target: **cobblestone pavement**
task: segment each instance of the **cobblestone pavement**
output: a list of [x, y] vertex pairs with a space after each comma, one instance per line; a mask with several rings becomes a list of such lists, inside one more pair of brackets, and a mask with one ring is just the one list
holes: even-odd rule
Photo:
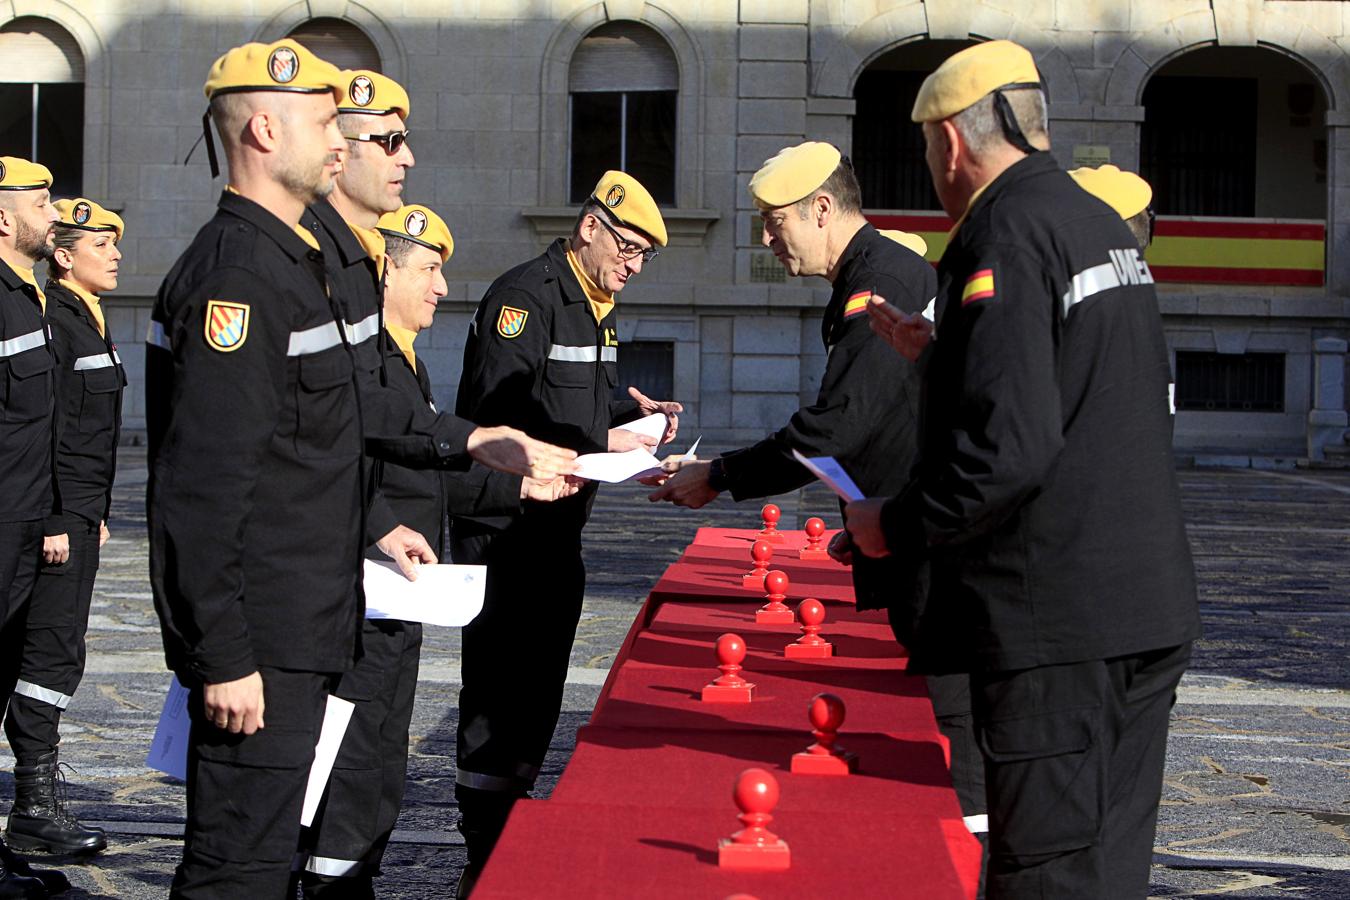
[[[1350, 895], [1350, 609], [1344, 592], [1350, 551], [1350, 472], [1191, 470], [1180, 473], [1201, 584], [1206, 629], [1174, 714], [1151, 892], [1157, 897], [1342, 898]], [[89, 673], [63, 721], [63, 759], [74, 767], [67, 790], [78, 815], [110, 830], [110, 849], [90, 863], [58, 859], [77, 887], [67, 897], [162, 898], [181, 849], [182, 785], [143, 767], [143, 760], [167, 683], [146, 577], [143, 454], [126, 447], [115, 500], [112, 530], [94, 600], [89, 643]], [[546, 796], [566, 763], [577, 727], [586, 721], [610, 663], [649, 587], [703, 523], [745, 528], [757, 521], [756, 504], [717, 503], [697, 513], [650, 506], [637, 485], [603, 489], [586, 536], [588, 588], [561, 722], [537, 792]], [[459, 651], [457, 630], [429, 628], [415, 718], [407, 802], [386, 861], [381, 897], [443, 898], [463, 862], [463, 845], [454, 831], [453, 752]], [[798, 527], [807, 515], [822, 514], [837, 526], [833, 497], [815, 487], [782, 499], [785, 527]], [[0, 795], [6, 806], [13, 791], [8, 747], [0, 741]]]

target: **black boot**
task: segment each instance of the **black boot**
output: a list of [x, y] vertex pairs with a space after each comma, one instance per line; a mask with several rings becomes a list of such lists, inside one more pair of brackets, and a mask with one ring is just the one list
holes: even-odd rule
[[41, 880], [20, 874], [12, 864], [19, 862], [0, 841], [0, 900], [43, 900], [49, 896], [49, 892]]
[[33, 868], [26, 860], [16, 856], [0, 838], [0, 868], [6, 869], [10, 872], [31, 879], [36, 879], [44, 885], [48, 894], [54, 896], [69, 891], [71, 884], [61, 870]]
[[63, 784], [59, 790], [57, 783], [58, 769], [57, 752], [53, 750], [38, 757], [36, 765], [26, 766], [16, 765], [14, 770], [16, 799], [9, 816], [5, 837], [9, 844], [20, 851], [42, 850], [60, 854], [98, 852], [106, 848], [106, 838], [103, 830], [84, 826], [64, 807]]

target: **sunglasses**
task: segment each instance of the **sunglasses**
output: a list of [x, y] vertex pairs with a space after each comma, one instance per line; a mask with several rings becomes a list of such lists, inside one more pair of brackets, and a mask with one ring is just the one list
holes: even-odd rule
[[389, 156], [396, 154], [409, 138], [410, 131], [404, 130], [378, 134], [365, 134], [343, 135], [344, 139], [375, 143], [382, 147]]
[[640, 245], [622, 237], [613, 226], [600, 216], [594, 216], [597, 222], [604, 226], [611, 235], [615, 241], [619, 257], [623, 260], [632, 260], [640, 255], [645, 263], [649, 263], [659, 255], [660, 251], [654, 248], [644, 248]]

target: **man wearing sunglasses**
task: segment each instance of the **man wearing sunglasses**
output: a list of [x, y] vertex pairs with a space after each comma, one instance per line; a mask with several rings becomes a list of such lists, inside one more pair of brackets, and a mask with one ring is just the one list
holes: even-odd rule
[[[501, 275], [488, 289], [469, 329], [456, 413], [479, 422], [512, 426], [581, 453], [627, 450], [657, 442], [614, 427], [642, 415], [658, 412], [667, 414], [666, 442], [674, 437], [680, 403], [652, 401], [631, 386], [625, 399], [615, 399], [618, 371], [616, 296], [666, 244], [667, 232], [656, 202], [637, 180], [621, 171], [607, 171], [583, 206], [570, 238], [557, 240], [542, 255]], [[572, 643], [581, 610], [585, 579], [580, 540], [597, 488], [589, 482], [577, 495], [546, 505], [525, 501], [519, 515], [452, 519], [452, 555], [457, 562], [488, 565], [487, 595], [483, 611], [463, 632], [462, 687], [459, 699], [456, 793], [469, 858], [456, 895], [466, 897], [495, 844], [513, 803], [532, 789], [558, 719]]]

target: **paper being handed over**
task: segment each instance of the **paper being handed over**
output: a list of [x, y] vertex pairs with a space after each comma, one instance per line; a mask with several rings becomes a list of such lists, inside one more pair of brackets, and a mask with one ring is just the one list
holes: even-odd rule
[[794, 448], [793, 453], [794, 458], [831, 489], [838, 496], [847, 502], [865, 499], [864, 495], [841, 465], [832, 457], [823, 457], [807, 458]]
[[487, 567], [479, 565], [422, 565], [417, 568], [417, 580], [409, 581], [393, 562], [365, 560], [363, 580], [367, 619], [395, 619], [442, 626], [460, 626], [470, 623], [483, 608]]

